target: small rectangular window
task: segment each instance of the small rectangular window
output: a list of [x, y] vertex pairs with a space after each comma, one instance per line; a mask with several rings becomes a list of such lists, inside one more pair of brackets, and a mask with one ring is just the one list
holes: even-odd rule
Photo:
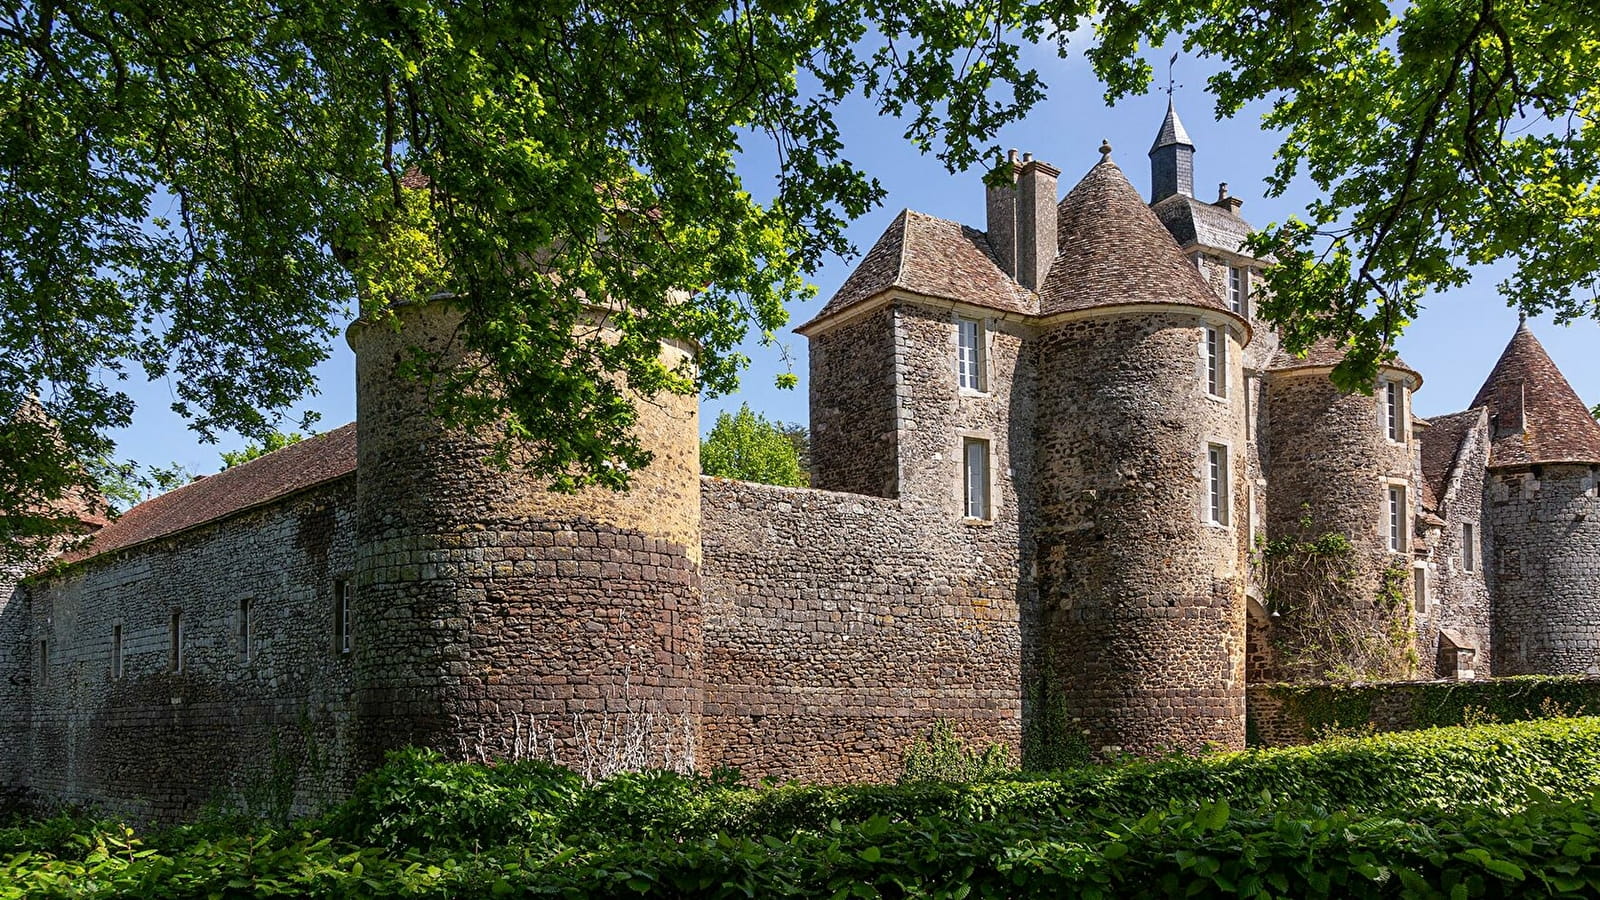
[[179, 673], [183, 672], [184, 628], [181, 611], [176, 610], [171, 613], [169, 624], [169, 650], [168, 671], [174, 673]]
[[1408, 519], [1406, 507], [1406, 488], [1392, 484], [1388, 489], [1388, 545], [1391, 552], [1404, 552], [1407, 548], [1407, 531]]
[[124, 676], [123, 626], [119, 624], [113, 626], [112, 632], [111, 665], [113, 678], [119, 679]]
[[958, 323], [958, 369], [959, 387], [982, 392], [985, 388], [985, 356], [984, 352], [985, 336], [983, 323], [977, 319], [959, 318]]
[[1230, 308], [1236, 313], [1242, 316], [1248, 316], [1249, 269], [1245, 267], [1234, 266], [1229, 268], [1229, 296]]
[[42, 687], [49, 684], [49, 646], [47, 640], [40, 640], [38, 644], [38, 684]]
[[1417, 613], [1426, 613], [1428, 609], [1428, 586], [1427, 571], [1425, 566], [1416, 566], [1414, 570], [1414, 608]]
[[1208, 394], [1222, 399], [1227, 396], [1227, 344], [1221, 329], [1213, 327], [1205, 327], [1204, 353]]
[[964, 514], [966, 518], [985, 520], [990, 518], [989, 475], [989, 443], [980, 439], [966, 438], [963, 445], [964, 475]]
[[352, 602], [353, 587], [349, 581], [342, 579], [334, 581], [334, 647], [336, 654], [343, 655], [351, 653], [353, 649], [353, 615]]
[[1462, 527], [1462, 559], [1464, 571], [1473, 572], [1476, 568], [1476, 551], [1474, 529], [1472, 523], [1464, 523]]
[[1384, 381], [1384, 395], [1386, 425], [1389, 441], [1401, 442], [1404, 436], [1403, 423], [1403, 388], [1396, 381]]
[[238, 645], [241, 661], [249, 662], [253, 657], [254, 645], [254, 603], [252, 598], [240, 599], [238, 615]]
[[1225, 445], [1213, 444], [1208, 446], [1207, 463], [1208, 496], [1207, 501], [1209, 521], [1213, 524], [1225, 526], [1229, 524], [1229, 468], [1228, 451]]

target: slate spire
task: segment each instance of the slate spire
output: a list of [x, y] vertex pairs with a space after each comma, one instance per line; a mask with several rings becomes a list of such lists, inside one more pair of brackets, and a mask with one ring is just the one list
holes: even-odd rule
[[1175, 194], [1194, 196], [1193, 157], [1195, 148], [1176, 111], [1172, 98], [1170, 97], [1165, 118], [1149, 152], [1152, 175], [1152, 204]]

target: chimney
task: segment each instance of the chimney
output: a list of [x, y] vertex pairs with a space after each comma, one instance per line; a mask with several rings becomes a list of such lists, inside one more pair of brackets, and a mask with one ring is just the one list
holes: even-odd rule
[[1008, 162], [1010, 166], [1011, 183], [997, 187], [990, 186], [986, 188], [986, 227], [989, 244], [1002, 270], [1014, 280], [1017, 272], [1017, 190], [1015, 182], [1020, 164], [1017, 149], [1011, 149], [1008, 154]]
[[1233, 215], [1237, 217], [1243, 201], [1238, 198], [1230, 196], [1227, 183], [1223, 182], [1219, 184], [1218, 198], [1214, 205], [1228, 211]]
[[1057, 253], [1058, 178], [1061, 170], [1026, 154], [1018, 176], [1016, 192], [1016, 281], [1031, 290], [1040, 290]]

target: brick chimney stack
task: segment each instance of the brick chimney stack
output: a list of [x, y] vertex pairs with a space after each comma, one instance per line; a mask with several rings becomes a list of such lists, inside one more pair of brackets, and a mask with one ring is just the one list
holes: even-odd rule
[[1057, 252], [1057, 214], [1059, 169], [1026, 153], [1019, 157], [1013, 149], [1008, 156], [1014, 178], [1012, 186], [987, 187], [986, 204], [988, 240], [998, 262], [1004, 271], [1025, 287], [1036, 291], [1042, 285]]

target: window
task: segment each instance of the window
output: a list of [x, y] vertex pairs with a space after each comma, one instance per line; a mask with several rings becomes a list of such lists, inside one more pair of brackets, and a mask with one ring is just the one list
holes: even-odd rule
[[184, 637], [182, 615], [181, 610], [176, 610], [171, 613], [169, 624], [169, 649], [168, 672], [181, 673], [183, 669], [183, 651]]
[[42, 687], [47, 685], [49, 681], [49, 648], [47, 640], [40, 640], [38, 646], [38, 684]]
[[1462, 559], [1464, 571], [1471, 572], [1476, 571], [1476, 551], [1474, 529], [1472, 523], [1464, 523], [1462, 527]]
[[1226, 446], [1212, 443], [1208, 446], [1207, 461], [1208, 476], [1207, 474], [1208, 492], [1207, 504], [1209, 521], [1213, 524], [1224, 526], [1229, 525], [1229, 469], [1228, 450]]
[[958, 323], [958, 373], [959, 387], [976, 391], [985, 391], [985, 336], [983, 323], [977, 319], [959, 318]]
[[1208, 394], [1222, 399], [1227, 396], [1226, 341], [1221, 329], [1207, 326], [1205, 330], [1204, 353]]
[[989, 475], [989, 442], [980, 439], [966, 438], [963, 445], [964, 475], [964, 514], [966, 518], [984, 520], [990, 518]]
[[1388, 439], [1397, 442], [1402, 442], [1404, 438], [1403, 419], [1403, 387], [1395, 381], [1383, 381], [1383, 394], [1384, 410]]
[[1406, 506], [1406, 489], [1402, 486], [1392, 485], [1387, 488], [1388, 506], [1388, 545], [1391, 552], [1404, 552], [1407, 548], [1407, 528], [1408, 520]]
[[353, 649], [353, 636], [352, 632], [353, 618], [353, 587], [347, 580], [339, 579], [334, 582], [334, 647], [336, 654], [343, 655], [351, 653]]
[[1229, 303], [1232, 310], [1242, 316], [1248, 316], [1249, 269], [1245, 267], [1233, 266], [1229, 268]]
[[254, 603], [252, 598], [240, 599], [238, 617], [238, 640], [240, 657], [242, 661], [248, 662], [253, 658], [254, 640]]
[[1416, 566], [1414, 570], [1414, 608], [1417, 613], [1426, 613], [1428, 609], [1428, 583], [1426, 566]]
[[112, 627], [111, 665], [113, 678], [119, 679], [123, 677], [124, 669], [123, 626], [119, 624]]

